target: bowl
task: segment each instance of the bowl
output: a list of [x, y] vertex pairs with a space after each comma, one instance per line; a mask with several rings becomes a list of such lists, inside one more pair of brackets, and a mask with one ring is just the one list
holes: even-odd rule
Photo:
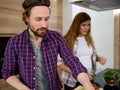
[[120, 80], [120, 73], [112, 69], [113, 70], [109, 70], [103, 73], [103, 79], [105, 82], [107, 84], [111, 86], [113, 86], [117, 85]]

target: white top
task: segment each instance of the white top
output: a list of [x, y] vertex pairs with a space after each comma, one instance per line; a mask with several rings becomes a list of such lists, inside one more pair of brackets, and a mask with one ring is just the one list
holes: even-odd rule
[[[92, 66], [91, 57], [93, 53], [93, 51], [92, 47], [88, 47], [85, 37], [78, 37], [76, 43], [75, 41], [74, 50], [75, 51], [76, 51], [75, 55], [79, 58], [80, 62], [87, 68], [88, 72], [92, 72]], [[75, 50], [75, 49], [76, 49], [77, 50]]]
[[[93, 53], [93, 48], [92, 47], [88, 47], [85, 37], [78, 37], [76, 41], [75, 40], [74, 48], [73, 52], [75, 56], [77, 56], [82, 64], [85, 66], [88, 71], [88, 72], [92, 72], [92, 64], [91, 57]], [[75, 86], [77, 81], [75, 80], [73, 76], [63, 71], [62, 74], [62, 80], [64, 83], [65, 84], [71, 87], [74, 87]], [[60, 56], [58, 56], [58, 66], [62, 61], [60, 58]]]

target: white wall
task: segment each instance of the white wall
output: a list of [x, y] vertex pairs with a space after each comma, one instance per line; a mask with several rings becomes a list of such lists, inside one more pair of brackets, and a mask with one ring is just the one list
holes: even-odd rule
[[[97, 67], [102, 70], [106, 68], [113, 68], [114, 66], [114, 60], [113, 62], [114, 58], [114, 15], [113, 10], [105, 11], [101, 11], [99, 12], [88, 9], [75, 5], [70, 5], [67, 0], [63, 0], [63, 7], [64, 5], [63, 10], [63, 35], [66, 34], [67, 31], [72, 21], [72, 20], [74, 17], [78, 12], [82, 12], [82, 11], [86, 12], [91, 16], [92, 22], [92, 28], [91, 28], [94, 41], [95, 41], [96, 48], [99, 55], [106, 57], [107, 61], [107, 62], [104, 66], [99, 64], [100, 63], [97, 63]], [[67, 5], [67, 10], [66, 8]], [[72, 14], [72, 18], [71, 16]], [[69, 21], [68, 19], [69, 17]]]
[[62, 30], [63, 35], [66, 33], [71, 23], [70, 23], [72, 20], [72, 5], [67, 2], [69, 1], [66, 0], [62, 0], [62, 9], [63, 13], [62, 11], [63, 21], [62, 19], [63, 23], [63, 32]]

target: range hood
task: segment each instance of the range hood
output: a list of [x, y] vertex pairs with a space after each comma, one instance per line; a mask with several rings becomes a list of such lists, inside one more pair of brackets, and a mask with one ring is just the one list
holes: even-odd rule
[[69, 0], [70, 3], [76, 5], [90, 9], [97, 11], [103, 11], [108, 10], [119, 9], [120, 7], [120, 0]]

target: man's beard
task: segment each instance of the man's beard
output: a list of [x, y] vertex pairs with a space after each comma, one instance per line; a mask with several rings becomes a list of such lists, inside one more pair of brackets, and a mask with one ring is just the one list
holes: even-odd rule
[[[30, 29], [33, 33], [35, 36], [39, 37], [43, 37], [47, 34], [46, 33], [47, 28], [40, 28], [36, 30], [35, 31], [33, 27], [30, 27]], [[38, 32], [40, 29], [42, 30], [46, 30], [45, 31], [40, 33]]]

